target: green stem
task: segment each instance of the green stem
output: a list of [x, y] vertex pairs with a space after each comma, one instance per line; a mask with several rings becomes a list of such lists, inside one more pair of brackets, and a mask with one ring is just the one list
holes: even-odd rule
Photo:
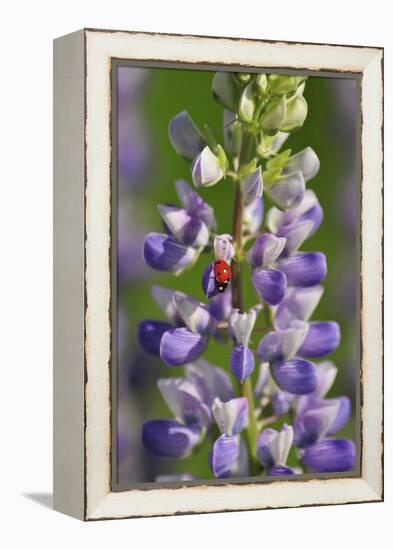
[[[258, 430], [255, 412], [255, 406], [252, 386], [250, 376], [242, 383], [240, 383], [240, 394], [247, 399], [249, 407], [249, 421], [246, 430], [246, 438], [250, 461], [250, 470], [252, 475], [257, 474], [260, 470], [256, 455], [256, 443], [258, 434]], [[243, 212], [244, 206], [241, 182], [236, 183], [236, 190], [234, 204], [232, 233], [236, 250], [239, 258], [243, 255]], [[238, 309], [242, 312], [244, 308], [242, 290], [242, 279], [240, 263], [235, 261], [232, 266], [232, 307]], [[240, 161], [239, 172], [242, 165], [249, 161], [250, 147], [250, 142], [252, 148], [252, 141], [253, 137], [246, 133], [243, 140], [243, 145], [240, 157]]]

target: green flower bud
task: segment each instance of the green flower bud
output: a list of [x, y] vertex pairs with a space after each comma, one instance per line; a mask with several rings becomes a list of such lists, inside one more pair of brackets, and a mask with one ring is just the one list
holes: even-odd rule
[[288, 100], [287, 99], [286, 106], [286, 113], [284, 121], [280, 127], [280, 130], [287, 132], [291, 132], [300, 128], [301, 128], [307, 116], [308, 108], [307, 102], [302, 95], [296, 94]]
[[249, 82], [251, 78], [251, 74], [247, 73], [235, 73], [239, 81], [243, 83], [247, 83]]
[[245, 88], [242, 93], [240, 100], [239, 107], [239, 119], [244, 122], [249, 122], [252, 120], [255, 108], [254, 87], [254, 82], [250, 82]]
[[260, 120], [260, 126], [262, 130], [269, 134], [274, 134], [277, 130], [281, 128], [286, 116], [286, 105], [285, 96], [280, 97], [270, 102], [267, 107]]
[[274, 95], [278, 95], [289, 94], [297, 90], [298, 87], [302, 80], [302, 77], [291, 76], [281, 75], [269, 75], [269, 88], [270, 92]]
[[217, 102], [224, 106], [227, 109], [233, 112], [237, 112], [240, 95], [239, 89], [232, 74], [228, 72], [216, 72], [213, 78], [212, 85], [212, 93]]
[[268, 85], [268, 80], [266, 74], [258, 74], [255, 81], [255, 84], [257, 92], [260, 97], [264, 97], [266, 94], [267, 89]]

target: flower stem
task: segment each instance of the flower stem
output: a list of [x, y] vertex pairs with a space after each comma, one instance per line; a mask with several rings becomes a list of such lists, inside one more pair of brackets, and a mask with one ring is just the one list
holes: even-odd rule
[[[247, 399], [249, 408], [249, 421], [246, 430], [246, 438], [250, 461], [250, 472], [252, 476], [259, 472], [259, 466], [256, 455], [256, 442], [258, 434], [258, 429], [255, 414], [255, 406], [252, 386], [250, 376], [242, 383], [240, 383], [240, 394]], [[241, 182], [236, 183], [236, 190], [234, 203], [232, 235], [233, 235], [235, 248], [240, 258], [243, 253], [243, 196], [241, 186]], [[242, 312], [244, 308], [242, 290], [242, 284], [241, 267], [239, 262], [234, 262], [232, 269], [232, 307], [238, 309]], [[248, 149], [249, 143], [242, 143]], [[241, 159], [245, 163], [248, 151], [245, 154], [246, 158]]]

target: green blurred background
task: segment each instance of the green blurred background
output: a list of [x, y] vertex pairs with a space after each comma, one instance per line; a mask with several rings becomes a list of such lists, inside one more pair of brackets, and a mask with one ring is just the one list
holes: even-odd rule
[[[134, 482], [154, 481], [156, 475], [177, 472], [189, 472], [202, 479], [211, 479], [207, 458], [210, 445], [204, 445], [196, 456], [176, 462], [151, 459], [141, 447], [140, 432], [143, 421], [149, 419], [171, 417], [156, 387], [157, 377], [182, 376], [183, 368], [171, 368], [141, 351], [136, 338], [137, 324], [144, 319], [165, 319], [150, 295], [150, 287], [155, 284], [180, 290], [205, 302], [201, 286], [201, 274], [212, 257], [202, 254], [194, 268], [180, 277], [152, 271], [143, 265], [141, 247], [144, 234], [152, 231], [163, 232], [156, 204], [179, 203], [173, 183], [180, 178], [191, 183], [190, 164], [179, 157], [170, 144], [167, 130], [170, 119], [180, 111], [187, 110], [198, 126], [207, 123], [221, 144], [223, 108], [214, 101], [211, 91], [212, 72], [199, 70], [120, 67], [118, 74], [119, 175], [118, 200], [121, 213], [119, 225], [119, 257], [129, 268], [118, 276], [119, 334], [118, 419], [118, 482], [123, 486]], [[357, 253], [357, 213], [359, 177], [356, 150], [359, 99], [357, 81], [350, 78], [313, 77], [308, 78], [304, 95], [309, 105], [307, 120], [301, 130], [291, 135], [283, 148], [291, 148], [294, 153], [310, 145], [317, 153], [321, 162], [320, 172], [306, 185], [315, 191], [324, 211], [324, 221], [315, 235], [305, 243], [301, 250], [318, 250], [327, 254], [328, 276], [324, 283], [325, 293], [313, 317], [319, 320], [336, 320], [340, 325], [342, 337], [340, 348], [329, 357], [338, 367], [338, 376], [329, 396], [346, 394], [352, 399], [352, 419], [340, 435], [355, 439], [356, 390], [358, 365], [357, 284], [359, 276]], [[234, 187], [229, 179], [199, 192], [215, 210], [219, 233], [230, 233]], [[230, 346], [224, 347], [211, 340], [205, 358], [229, 371]], [[257, 302], [257, 296], [246, 273], [243, 278], [245, 303], [248, 308]], [[127, 154], [134, 155], [138, 150], [143, 160], [134, 171], [127, 163]]]

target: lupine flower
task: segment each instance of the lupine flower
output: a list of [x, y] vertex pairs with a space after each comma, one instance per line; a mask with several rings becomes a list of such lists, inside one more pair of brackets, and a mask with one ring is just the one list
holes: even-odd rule
[[238, 380], [242, 383], [252, 373], [255, 367], [255, 361], [253, 353], [248, 346], [253, 328], [260, 308], [251, 308], [248, 313], [241, 314], [236, 308], [232, 312], [229, 321], [229, 331], [234, 341], [235, 345], [231, 353], [230, 362], [230, 366], [233, 373]]
[[268, 470], [268, 475], [290, 475], [294, 473], [292, 469], [286, 466], [286, 463], [289, 452], [293, 442], [293, 430], [291, 426], [284, 424], [280, 432], [270, 428], [263, 430], [259, 436], [257, 442], [257, 455], [262, 465], [264, 465]]
[[202, 135], [187, 112], [183, 111], [175, 116], [170, 122], [168, 130], [170, 142], [177, 153], [187, 160], [192, 161], [203, 149], [205, 145]]
[[250, 206], [257, 198], [262, 197], [263, 189], [263, 185], [262, 172], [260, 166], [257, 169], [244, 179], [242, 183], [243, 191], [244, 202], [245, 206]]
[[300, 452], [301, 459], [310, 471], [314, 473], [333, 472], [343, 472], [351, 470], [354, 465], [356, 453], [356, 449], [352, 440], [346, 439], [325, 439], [315, 445], [304, 448]]
[[220, 181], [224, 176], [224, 170], [221, 165], [220, 160], [207, 145], [202, 151], [194, 160], [191, 168], [193, 184], [197, 187], [209, 187], [214, 185]]

